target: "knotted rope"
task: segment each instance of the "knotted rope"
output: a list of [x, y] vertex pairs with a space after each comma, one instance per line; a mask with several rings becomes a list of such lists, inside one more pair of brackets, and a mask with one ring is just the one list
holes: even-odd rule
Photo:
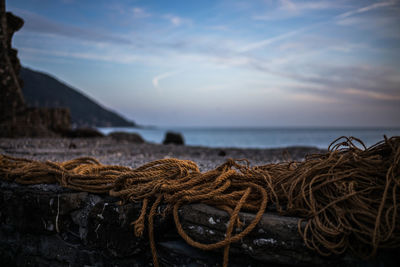
[[[228, 265], [229, 248], [231, 243], [238, 241], [254, 229], [265, 211], [268, 203], [274, 203], [278, 212], [282, 215], [298, 216], [302, 218], [298, 225], [298, 229], [307, 247], [315, 250], [322, 255], [340, 254], [349, 249], [361, 256], [368, 257], [374, 256], [378, 248], [400, 247], [400, 226], [397, 222], [400, 206], [400, 137], [393, 137], [382, 141], [367, 149], [360, 139], [342, 137], [333, 142], [326, 153], [310, 155], [303, 162], [287, 162], [251, 167], [247, 160], [229, 160], [213, 170], [201, 172], [195, 163], [188, 160], [164, 159], [151, 162], [135, 169], [121, 166], [100, 164], [96, 159], [85, 157], [59, 163], [47, 161], [43, 162], [0, 155], [0, 178], [23, 184], [58, 183], [64, 187], [82, 191], [97, 193], [107, 193], [128, 202], [142, 201], [143, 205], [139, 217], [133, 223], [135, 236], [142, 236], [147, 218], [149, 236], [154, 265], [159, 266], [154, 239], [153, 223], [159, 203], [167, 205], [164, 214], [172, 213], [178, 233], [190, 245], [205, 250], [224, 248], [224, 266]], [[225, 239], [213, 244], [202, 244], [192, 239], [184, 230], [179, 220], [178, 211], [181, 206], [190, 203], [204, 203], [229, 212], [230, 218]], [[247, 225], [241, 233], [233, 234], [234, 227], [244, 225], [239, 219], [239, 212], [243, 210], [257, 213], [254, 220]], [[303, 220], [306, 227], [301, 227]]]

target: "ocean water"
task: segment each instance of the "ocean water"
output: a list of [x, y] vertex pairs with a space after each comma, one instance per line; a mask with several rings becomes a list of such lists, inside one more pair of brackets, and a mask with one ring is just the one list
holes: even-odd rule
[[165, 128], [161, 127], [153, 128], [142, 128], [144, 129], [125, 127], [120, 127], [116, 128], [108, 127], [99, 129], [102, 133], [107, 134], [114, 131], [121, 131], [139, 133], [146, 141], [154, 143], [162, 143], [164, 137], [167, 131], [179, 132], [184, 136], [185, 144], [196, 146], [219, 147], [252, 148], [273, 148], [295, 146], [312, 146], [320, 148], [328, 148], [329, 144], [337, 138], [343, 136], [353, 136], [359, 138], [368, 146], [372, 145], [383, 139], [384, 134], [388, 137], [395, 136], [400, 136], [400, 128], [201, 128], [173, 127]]

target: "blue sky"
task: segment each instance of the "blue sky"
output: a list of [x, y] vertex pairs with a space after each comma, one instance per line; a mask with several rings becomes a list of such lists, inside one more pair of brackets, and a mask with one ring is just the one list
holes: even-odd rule
[[127, 1], [99, 0], [95, 1], [61, 0], [6, 0], [7, 9], [25, 19], [25, 25], [15, 36], [13, 44], [19, 51], [19, 56], [23, 65], [52, 74], [95, 99], [103, 105], [117, 111], [140, 124], [168, 126], [386, 126], [400, 127], [400, 28], [400, 1], [329, 1], [322, 0], [296, 1], [292, 0], [214, 1]]

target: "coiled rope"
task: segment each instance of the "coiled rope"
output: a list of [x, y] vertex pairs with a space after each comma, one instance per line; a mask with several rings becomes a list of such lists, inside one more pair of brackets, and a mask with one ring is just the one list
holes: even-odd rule
[[[196, 164], [190, 160], [168, 159], [157, 160], [134, 169], [127, 167], [111, 165], [103, 165], [94, 158], [84, 157], [60, 163], [47, 161], [43, 162], [0, 155], [0, 178], [23, 184], [58, 183], [64, 187], [76, 190], [97, 193], [107, 193], [112, 196], [121, 198], [124, 202], [142, 201], [143, 205], [139, 217], [133, 223], [135, 236], [143, 236], [146, 220], [148, 221], [148, 230], [154, 265], [159, 266], [154, 238], [153, 224], [158, 206], [162, 203], [166, 205], [165, 214], [172, 214], [179, 235], [190, 245], [205, 250], [224, 248], [223, 266], [227, 266], [230, 244], [238, 241], [254, 229], [265, 211], [268, 203], [274, 203], [278, 212], [282, 215], [298, 216], [302, 218], [299, 224], [298, 230], [307, 246], [322, 255], [340, 254], [349, 249], [362, 257], [373, 257], [379, 248], [389, 248], [400, 247], [400, 226], [397, 222], [400, 206], [400, 137], [387, 138], [367, 149], [360, 139], [341, 137], [333, 142], [326, 153], [309, 155], [303, 162], [284, 162], [251, 167], [247, 160], [229, 160], [213, 170], [201, 172]], [[179, 220], [178, 211], [181, 206], [190, 203], [204, 203], [228, 212], [230, 216], [225, 239], [213, 244], [203, 244], [192, 239], [184, 230]], [[239, 219], [239, 212], [244, 210], [256, 213], [254, 220], [247, 225], [241, 233], [233, 234], [234, 226], [243, 226]], [[301, 221], [305, 221], [305, 227], [301, 227]]]

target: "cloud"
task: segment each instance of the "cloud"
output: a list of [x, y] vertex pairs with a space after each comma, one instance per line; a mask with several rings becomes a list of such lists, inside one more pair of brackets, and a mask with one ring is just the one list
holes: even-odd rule
[[296, 9], [296, 6], [292, 1], [288, 0], [280, 0], [279, 3], [280, 1], [280, 6], [282, 9], [291, 10], [291, 11]]
[[99, 32], [92, 29], [87, 29], [60, 23], [51, 20], [29, 11], [14, 8], [13, 11], [14, 12], [25, 20], [23, 31], [28, 31], [37, 33], [48, 34], [89, 41], [107, 43], [132, 44], [131, 40], [127, 38], [106, 32]]
[[400, 39], [400, 31], [398, 30], [400, 21], [400, 17], [398, 16], [398, 12], [392, 12], [388, 11], [390, 12], [386, 12], [384, 16], [375, 14], [366, 16], [351, 16], [343, 18], [339, 18], [336, 22], [337, 25], [342, 26], [351, 26], [361, 30], [370, 32], [372, 35], [370, 36], [377, 39], [382, 38]]
[[[400, 72], [394, 65], [393, 67], [376, 64], [371, 65], [363, 64], [356, 64], [352, 65], [348, 64], [337, 65], [328, 63], [314, 63], [307, 60], [310, 56], [307, 52], [306, 55], [294, 53], [291, 57], [304, 56], [303, 60], [298, 61], [286, 60], [281, 61], [281, 58], [269, 60], [264, 60], [251, 55], [244, 57], [242, 55], [241, 66], [262, 72], [268, 75], [271, 85], [276, 81], [281, 81], [276, 86], [284, 90], [292, 91], [291, 98], [301, 101], [310, 101], [330, 103], [337, 101], [345, 101], [350, 96], [354, 96], [351, 101], [355, 101], [359, 103], [364, 103], [380, 105], [384, 102], [390, 105], [398, 105], [400, 100]], [[223, 64], [230, 64], [231, 60], [224, 60]], [[329, 50], [335, 49], [336, 45], [332, 46], [325, 49]], [[309, 53], [319, 53], [313, 50]], [[284, 84], [280, 83], [285, 80]]]
[[191, 24], [191, 20], [180, 17], [175, 15], [169, 14], [165, 15], [164, 14], [164, 18], [170, 21], [170, 23], [174, 25], [175, 26], [181, 26], [183, 24]]
[[128, 64], [138, 62], [145, 64], [150, 64], [157, 63], [160, 61], [158, 57], [149, 55], [137, 54], [128, 51], [110, 50], [93, 51], [93, 49], [87, 48], [83, 49], [79, 52], [74, 52], [62, 50], [50, 49], [41, 49], [29, 47], [19, 47], [19, 51], [24, 54], [36, 58], [41, 59], [47, 57], [58, 57], [70, 59], [79, 59], [110, 62], [113, 63]]
[[283, 34], [256, 42], [250, 43], [242, 47], [237, 50], [239, 52], [247, 52], [253, 50], [258, 49], [276, 42], [279, 41], [286, 39], [303, 32], [307, 29], [309, 28], [307, 27], [308, 28], [304, 28], [292, 31], [287, 32]]
[[400, 92], [396, 95], [386, 93], [376, 92], [367, 91], [353, 88], [347, 88], [349, 89], [344, 89], [342, 92], [346, 94], [353, 95], [375, 99], [380, 100], [395, 101], [399, 101], [400, 99]]
[[163, 73], [154, 77], [152, 80], [152, 83], [155, 88], [159, 89], [159, 82], [162, 80], [177, 74], [181, 72], [180, 70], [176, 71], [175, 71]]
[[333, 1], [315, 1], [301, 2], [297, 2], [289, 0], [280, 0], [280, 9], [288, 10], [289, 11], [298, 13], [307, 10], [314, 10], [329, 9], [337, 7], [339, 5]]
[[340, 8], [344, 8], [346, 5], [343, 4], [342, 1], [308, 1], [304, 2], [288, 0], [280, 0], [278, 5], [274, 8], [269, 8], [267, 14], [253, 16], [252, 19], [257, 20], [263, 20], [267, 21], [274, 20], [281, 20], [296, 17], [308, 12], [313, 12], [317, 10], [328, 10]]
[[223, 31], [227, 31], [231, 29], [228, 26], [224, 25], [212, 25], [214, 26], [208, 26], [207, 28], [212, 30]]
[[392, 6], [396, 4], [397, 1], [383, 1], [385, 2], [380, 2], [376, 3], [354, 10], [343, 13], [337, 16], [337, 18], [341, 18], [341, 19], [358, 14], [364, 13], [372, 10], [384, 7]]
[[303, 91], [317, 92], [321, 95], [326, 96], [335, 96], [341, 99], [347, 99], [349, 95], [357, 96], [357, 101], [364, 102], [368, 99], [376, 102], [373, 103], [379, 103], [376, 101], [384, 101], [387, 103], [393, 103], [398, 104], [400, 100], [399, 80], [395, 78], [400, 74], [398, 70], [385, 67], [366, 65], [345, 66], [337, 67], [326, 65], [314, 66], [310, 66], [313, 71], [310, 75], [300, 74], [292, 74], [290, 79], [303, 83], [318, 86], [314, 88], [311, 86], [307, 87], [303, 87]]
[[338, 99], [332, 98], [333, 97], [322, 96], [318, 94], [314, 93], [296, 93], [292, 94], [289, 94], [289, 98], [290, 98], [296, 101], [304, 102], [309, 103], [309, 102], [316, 103], [326, 103], [326, 104], [330, 103], [334, 103], [338, 102]]
[[[400, 72], [381, 68], [385, 65], [398, 70], [398, 45], [391, 40], [381, 39], [382, 32], [388, 28], [398, 32], [391, 20], [398, 8], [391, 8], [390, 2], [351, 2], [352, 8], [347, 1], [281, 1], [279, 6], [270, 8], [272, 16], [276, 10], [278, 16], [293, 16], [304, 15], [295, 20], [266, 23], [249, 19], [254, 12], [262, 12], [260, 2], [247, 2], [251, 7], [243, 10], [219, 9], [202, 11], [198, 14], [186, 13], [170, 13], [170, 7], [142, 6], [136, 2], [122, 5], [123, 14], [108, 8], [89, 21], [101, 18], [102, 22], [96, 25], [94, 30], [72, 17], [69, 23], [54, 17], [45, 17], [22, 10], [27, 25], [16, 36], [16, 44], [27, 63], [50, 59], [65, 62], [77, 68], [95, 64], [118, 70], [122, 67], [134, 67], [136, 77], [141, 77], [143, 83], [147, 78], [147, 86], [158, 92], [174, 83], [174, 93], [179, 91], [189, 94], [194, 90], [207, 89], [207, 94], [215, 94], [223, 98], [227, 91], [241, 93], [237, 98], [246, 102], [248, 98], [271, 103], [282, 103], [286, 97], [293, 103], [311, 106], [313, 102], [322, 104], [334, 102], [349, 106], [358, 105], [367, 108], [392, 107], [400, 103]], [[368, 34], [356, 27], [344, 29], [336, 24], [339, 20], [364, 19], [360, 24], [370, 28]], [[275, 96], [277, 101], [271, 100], [271, 92], [259, 93], [260, 85], [246, 86], [246, 82], [258, 80], [271, 88], [276, 88]], [[162, 70], [146, 78], [141, 67]], [[174, 68], [191, 69], [190, 77], [183, 77]], [[113, 26], [116, 31], [98, 29], [99, 25]], [[191, 19], [202, 18], [191, 25]], [[369, 67], [362, 66], [361, 62], [370, 63]], [[138, 81], [137, 88], [144, 88]], [[116, 81], [116, 86], [120, 86], [121, 81]], [[322, 24], [314, 24], [323, 20]], [[116, 32], [125, 33], [120, 36]], [[327, 9], [336, 6], [334, 10]], [[28, 57], [34, 58], [29, 62]], [[347, 55], [343, 52], [352, 52]]]
[[132, 9], [134, 18], [140, 19], [143, 18], [151, 17], [151, 14], [144, 10], [143, 8], [136, 7]]

